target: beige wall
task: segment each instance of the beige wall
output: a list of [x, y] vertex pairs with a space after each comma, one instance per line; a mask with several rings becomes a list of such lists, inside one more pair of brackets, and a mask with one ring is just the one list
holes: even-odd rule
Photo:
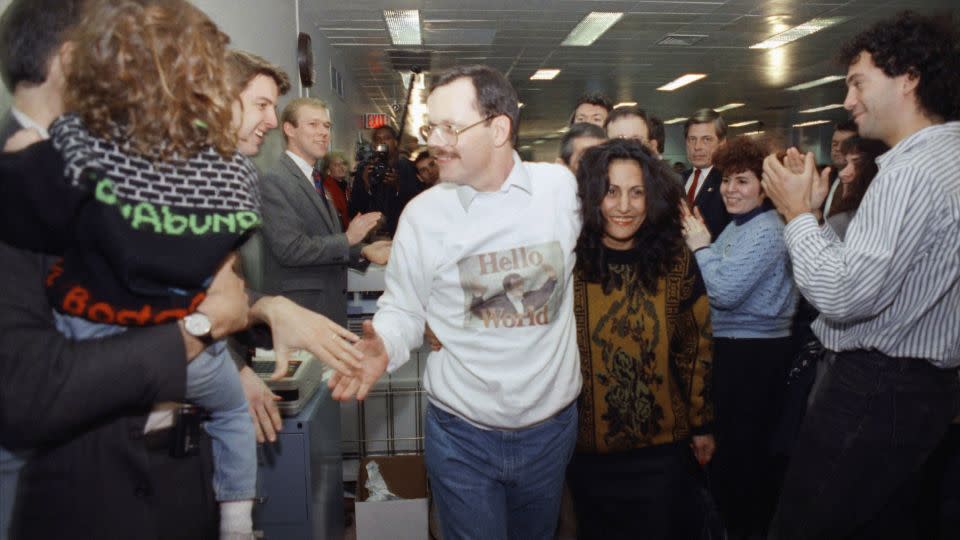
[[[340, 53], [330, 46], [325, 37], [317, 31], [309, 0], [193, 0], [194, 4], [207, 13], [231, 38], [232, 46], [257, 54], [284, 68], [290, 76], [294, 87], [279, 103], [278, 114], [291, 98], [308, 95], [322, 99], [328, 103], [334, 125], [331, 140], [331, 148], [345, 151], [352, 156], [361, 114], [372, 108], [350, 76]], [[302, 31], [312, 35], [314, 61], [314, 84], [312, 88], [303, 88], [300, 84], [299, 72], [296, 61], [296, 48], [297, 34]], [[283, 149], [283, 141], [279, 130], [274, 130], [267, 138], [256, 162], [262, 168], [271, 167]], [[330, 77], [331, 64], [342, 74], [347, 98], [343, 100], [331, 90]]]
[[[195, 5], [206, 13], [231, 39], [231, 46], [256, 54], [281, 67], [290, 75], [293, 88], [288, 94], [280, 99], [278, 113], [290, 98], [298, 96], [299, 84], [296, 68], [297, 0], [272, 0], [268, 2], [261, 0], [192, 0]], [[274, 130], [266, 138], [259, 154], [254, 160], [261, 169], [270, 168], [283, 149], [283, 142], [279, 130]]]

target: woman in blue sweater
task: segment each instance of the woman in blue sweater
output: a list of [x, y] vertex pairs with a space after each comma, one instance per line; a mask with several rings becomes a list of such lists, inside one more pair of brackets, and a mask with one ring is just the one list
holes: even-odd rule
[[766, 200], [760, 183], [763, 159], [769, 152], [764, 142], [746, 137], [736, 137], [718, 150], [713, 162], [723, 173], [721, 195], [732, 220], [711, 245], [709, 233], [698, 211], [684, 213], [683, 236], [698, 261], [710, 301], [714, 341], [714, 386], [717, 420], [717, 451], [712, 467], [714, 493], [731, 538], [745, 538], [764, 535], [774, 507], [779, 475], [770, 454], [770, 440], [781, 411], [787, 371], [792, 355], [790, 333], [798, 296], [792, 278], [787, 251], [782, 234], [784, 226], [778, 214]]

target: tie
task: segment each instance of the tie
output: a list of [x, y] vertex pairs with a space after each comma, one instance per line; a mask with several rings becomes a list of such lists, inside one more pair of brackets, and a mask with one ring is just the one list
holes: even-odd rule
[[323, 173], [317, 169], [313, 169], [313, 182], [317, 192], [331, 214], [336, 217], [335, 221], [339, 222], [343, 219], [339, 211], [333, 203], [332, 197], [328, 197], [324, 184]]
[[687, 195], [688, 202], [692, 205], [694, 204], [697, 192], [698, 184], [701, 173], [701, 169], [696, 168], [693, 180], [689, 189]]
[[313, 169], [313, 182], [316, 190], [321, 197], [321, 198], [326, 199], [326, 191], [323, 184], [323, 176], [321, 171], [317, 169]]

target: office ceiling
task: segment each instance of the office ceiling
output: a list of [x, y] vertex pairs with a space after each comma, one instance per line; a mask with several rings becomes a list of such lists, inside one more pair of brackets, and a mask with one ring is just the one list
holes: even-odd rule
[[[789, 86], [844, 72], [833, 59], [840, 43], [877, 20], [909, 8], [928, 13], [957, 8], [957, 0], [696, 0], [652, 1], [580, 0], [361, 0], [343, 1], [317, 0], [300, 3], [308, 20], [316, 21], [311, 31], [326, 37], [344, 56], [359, 89], [384, 113], [406, 100], [406, 89], [397, 68], [408, 70], [412, 63], [432, 72], [458, 64], [487, 63], [509, 76], [525, 105], [521, 112], [521, 141], [559, 136], [579, 95], [587, 91], [602, 91], [616, 102], [633, 101], [664, 119], [683, 117], [699, 107], [717, 107], [734, 101], [747, 105], [724, 113], [729, 123], [758, 119], [768, 127], [788, 127], [795, 123], [819, 119], [840, 120], [845, 114], [842, 108], [815, 114], [799, 114], [800, 110], [842, 102], [846, 90], [842, 81], [794, 92], [784, 90]], [[623, 11], [624, 17], [589, 47], [564, 47], [560, 42], [591, 11]], [[423, 46], [393, 46], [384, 18], [383, 9], [420, 9]], [[748, 49], [750, 45], [816, 17], [846, 17], [847, 21], [774, 50]], [[670, 93], [655, 90], [683, 73], [707, 73], [707, 78]], [[548, 82], [528, 79], [539, 68], [560, 68], [560, 75]], [[738, 129], [748, 131], [758, 128], [754, 125]]]

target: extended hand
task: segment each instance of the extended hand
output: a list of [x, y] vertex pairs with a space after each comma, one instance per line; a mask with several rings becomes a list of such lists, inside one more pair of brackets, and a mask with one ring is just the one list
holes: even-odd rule
[[276, 433], [282, 429], [282, 422], [276, 402], [281, 398], [273, 394], [258, 375], [249, 366], [244, 366], [240, 371], [240, 377], [243, 390], [249, 406], [249, 412], [255, 428], [257, 441], [262, 444], [266, 439], [273, 443], [276, 439]]
[[271, 328], [277, 365], [271, 379], [278, 379], [284, 376], [287, 370], [290, 354], [295, 349], [302, 349], [308, 351], [319, 360], [336, 371], [346, 374], [352, 373], [354, 368], [359, 368], [362, 354], [353, 344], [359, 339], [356, 335], [325, 317], [298, 305], [287, 298], [277, 296], [261, 298], [251, 309], [251, 317], [268, 324]]
[[363, 324], [363, 336], [357, 347], [364, 353], [362, 365], [359, 370], [348, 376], [337, 372], [333, 374], [328, 382], [328, 386], [333, 390], [332, 397], [337, 400], [345, 401], [354, 396], [359, 400], [364, 400], [370, 389], [385, 371], [389, 361], [383, 341], [376, 332], [371, 321], [367, 320]]
[[387, 264], [392, 246], [392, 241], [386, 240], [380, 240], [367, 245], [361, 250], [361, 254], [368, 260], [374, 264], [385, 265]]

